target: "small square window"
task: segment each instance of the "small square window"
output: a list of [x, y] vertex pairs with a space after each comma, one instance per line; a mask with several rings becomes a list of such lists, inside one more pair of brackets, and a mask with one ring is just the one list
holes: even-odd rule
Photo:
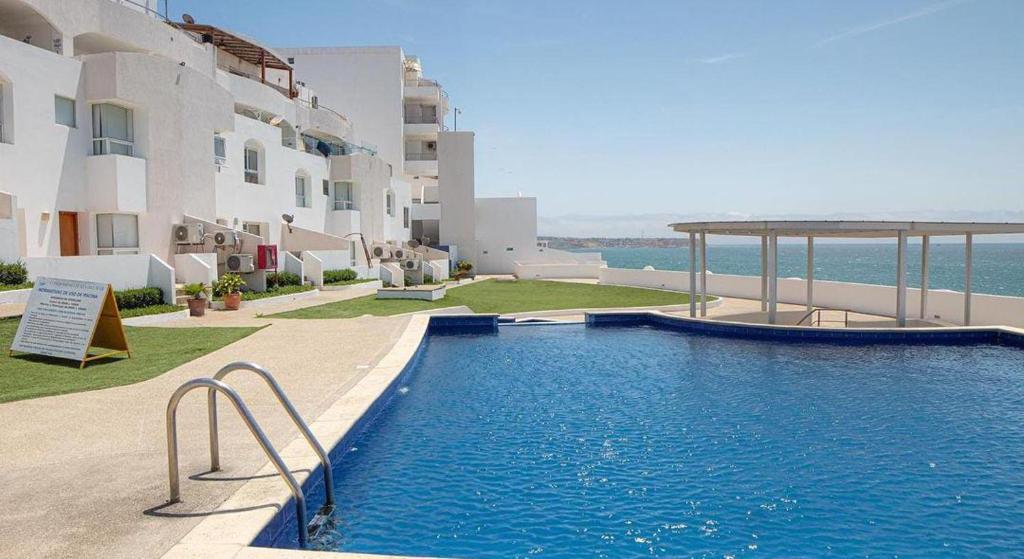
[[508, 247], [507, 246], [506, 251], [510, 252], [514, 251], [514, 248], [512, 247]]
[[75, 100], [59, 96], [55, 96], [55, 123], [74, 128], [76, 125], [76, 107]]

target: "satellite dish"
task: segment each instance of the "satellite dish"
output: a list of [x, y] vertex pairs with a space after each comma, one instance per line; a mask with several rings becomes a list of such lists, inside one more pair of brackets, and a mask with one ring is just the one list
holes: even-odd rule
[[187, 13], [183, 13], [182, 15], [182, 19], [184, 23], [189, 24], [195, 24], [195, 19], [191, 15]]
[[289, 214], [282, 214], [281, 219], [286, 223], [291, 224], [294, 220], [294, 216]]

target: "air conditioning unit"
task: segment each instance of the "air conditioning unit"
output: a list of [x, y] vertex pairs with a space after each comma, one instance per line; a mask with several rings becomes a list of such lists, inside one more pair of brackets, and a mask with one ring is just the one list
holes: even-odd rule
[[426, 143], [426, 149], [429, 151], [436, 151], [437, 147], [437, 143], [433, 141], [430, 141]]
[[213, 238], [214, 242], [218, 247], [231, 246], [235, 246], [237, 243], [237, 235], [235, 231], [227, 230], [215, 232]]
[[384, 260], [392, 258], [392, 250], [389, 245], [381, 243], [374, 243], [370, 250], [371, 258], [374, 258]]
[[228, 271], [236, 273], [252, 273], [255, 269], [253, 255], [245, 254], [233, 254], [228, 257], [226, 261], [226, 267]]
[[391, 249], [392, 257], [395, 259], [401, 260], [409, 258], [410, 250], [404, 249], [400, 247], [394, 247]]
[[172, 226], [172, 236], [177, 244], [202, 244], [204, 241], [204, 226], [200, 223], [191, 223], [189, 224], [176, 224]]
[[418, 270], [421, 265], [421, 261], [417, 259], [408, 259], [401, 261], [401, 268], [407, 271]]

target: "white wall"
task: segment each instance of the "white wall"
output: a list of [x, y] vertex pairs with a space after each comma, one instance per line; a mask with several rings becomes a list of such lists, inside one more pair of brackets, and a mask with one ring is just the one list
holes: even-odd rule
[[474, 132], [463, 131], [440, 133], [438, 145], [439, 185], [438, 192], [440, 207], [439, 245], [456, 245], [461, 258], [472, 260], [476, 255], [475, 243], [477, 222], [475, 200]]
[[598, 278], [604, 263], [556, 263], [534, 264], [514, 262], [513, 272], [518, 279], [558, 279], [562, 278], [569, 279], [594, 279]]
[[[814, 281], [814, 306], [837, 308], [884, 316], [895, 316], [896, 287], [829, 281]], [[599, 283], [689, 291], [689, 272], [604, 268], [599, 271]], [[1000, 325], [1024, 327], [1024, 298], [974, 294], [972, 298], [972, 325]], [[761, 295], [761, 280], [759, 276], [743, 276], [720, 274], [708, 274], [708, 294], [760, 300]], [[929, 290], [927, 319], [937, 319], [955, 324], [963, 324], [963, 293], [944, 290]], [[779, 278], [779, 303], [806, 304], [806, 280], [794, 278]], [[920, 307], [920, 289], [908, 289], [907, 306], [909, 318], [918, 318]], [[697, 274], [697, 285], [700, 290], [700, 275]]]
[[[280, 244], [282, 213], [294, 216], [294, 226], [317, 231], [324, 231], [328, 208], [333, 209], [332, 201], [322, 193], [322, 180], [329, 178], [328, 160], [322, 156], [283, 146], [281, 142], [281, 128], [244, 116], [234, 114], [234, 131], [220, 133], [225, 139], [227, 165], [216, 173], [216, 195], [215, 218], [225, 219], [229, 225], [241, 230], [243, 222], [263, 223], [268, 244]], [[262, 184], [247, 183], [244, 179], [244, 150], [247, 142], [257, 142], [263, 151]], [[296, 206], [295, 177], [300, 172], [306, 176], [309, 193], [310, 207]]]
[[115, 290], [149, 287], [159, 287], [163, 292], [165, 302], [172, 303], [174, 299], [174, 269], [158, 258], [151, 255], [117, 255], [111, 256], [47, 257], [30, 257], [25, 260], [30, 279], [34, 281], [36, 277], [53, 277], [105, 283], [111, 284]]
[[476, 237], [476, 269], [479, 274], [508, 274], [514, 272], [515, 262], [522, 259], [529, 259], [537, 250], [537, 241], [536, 198], [476, 198], [475, 203]]
[[403, 133], [403, 97], [404, 55], [400, 47], [328, 47], [324, 48], [295, 48], [276, 49], [281, 55], [294, 58], [294, 66], [297, 79], [314, 84], [322, 104], [346, 115], [353, 123], [353, 134], [358, 143], [367, 142], [377, 146], [379, 157], [393, 166], [394, 174], [400, 176], [403, 168], [404, 158]]

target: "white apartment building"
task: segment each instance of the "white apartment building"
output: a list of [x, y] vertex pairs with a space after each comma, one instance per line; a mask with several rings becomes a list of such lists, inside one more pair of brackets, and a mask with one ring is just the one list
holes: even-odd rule
[[[216, 278], [230, 254], [256, 255], [259, 245], [279, 245], [281, 268], [301, 267], [301, 259], [312, 252], [330, 260], [324, 267], [360, 266], [366, 274], [374, 267], [354, 241], [360, 233], [367, 242], [405, 242], [411, 235], [412, 195], [400, 162], [357, 140], [360, 123], [340, 108], [347, 105], [315, 92], [283, 57], [253, 40], [211, 25], [169, 22], [151, 9], [156, 1], [98, 0], [0, 0], [0, 261], [25, 260], [31, 275], [54, 275], [109, 281], [117, 288], [143, 286], [158, 269], [173, 268], [178, 281]], [[183, 242], [173, 236], [175, 224], [203, 225], [203, 234]], [[228, 233], [224, 244], [214, 242], [217, 231]], [[262, 273], [254, 272], [252, 285], [259, 286]]]
[[450, 131], [445, 123], [450, 108], [449, 95], [438, 82], [424, 76], [420, 59], [405, 54], [399, 46], [380, 47], [338, 47], [279, 49], [299, 74], [316, 84], [318, 91], [358, 124], [353, 136], [355, 141], [376, 145], [380, 157], [395, 169], [396, 180], [408, 184], [411, 192], [411, 236], [451, 253], [453, 259], [465, 259], [474, 263], [478, 272], [489, 274], [512, 273], [516, 261], [543, 258], [536, 241], [536, 200], [532, 198], [475, 198], [474, 132]]

